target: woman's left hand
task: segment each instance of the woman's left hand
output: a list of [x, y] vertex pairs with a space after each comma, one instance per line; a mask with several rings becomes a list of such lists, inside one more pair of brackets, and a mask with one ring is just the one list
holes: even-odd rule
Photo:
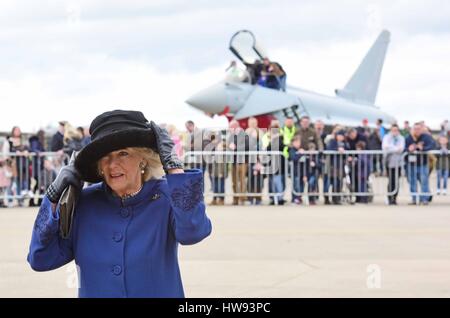
[[161, 162], [166, 173], [183, 173], [183, 164], [176, 154], [173, 140], [172, 139], [166, 130], [162, 128], [152, 121], [148, 124], [153, 131], [156, 139], [157, 151], [159, 154]]

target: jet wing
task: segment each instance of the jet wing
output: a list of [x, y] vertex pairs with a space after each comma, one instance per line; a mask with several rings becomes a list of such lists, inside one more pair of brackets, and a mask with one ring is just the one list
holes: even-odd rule
[[255, 85], [255, 87], [246, 101], [243, 107], [235, 114], [234, 118], [238, 120], [245, 118], [274, 112], [300, 104], [298, 97], [284, 92]]

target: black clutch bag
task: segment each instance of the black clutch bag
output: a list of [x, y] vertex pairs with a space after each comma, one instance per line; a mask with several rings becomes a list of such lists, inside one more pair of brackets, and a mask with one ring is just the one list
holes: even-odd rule
[[[63, 192], [59, 201], [60, 213], [60, 221], [59, 225], [60, 231], [60, 236], [64, 239], [69, 238], [73, 221], [74, 213], [79, 193], [79, 191], [75, 186], [69, 185]], [[72, 154], [69, 164], [73, 164], [73, 163], [77, 154], [75, 151]]]

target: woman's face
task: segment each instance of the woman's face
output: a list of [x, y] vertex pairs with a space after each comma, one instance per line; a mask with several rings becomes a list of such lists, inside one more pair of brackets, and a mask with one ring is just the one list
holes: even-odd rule
[[143, 158], [134, 150], [130, 148], [125, 148], [110, 153], [100, 159], [99, 166], [101, 172], [104, 180], [107, 184], [117, 195], [121, 196], [135, 192], [139, 189], [142, 183], [141, 165], [145, 164]]
[[19, 127], [14, 127], [13, 132], [13, 137], [20, 137], [21, 135], [21, 131]]

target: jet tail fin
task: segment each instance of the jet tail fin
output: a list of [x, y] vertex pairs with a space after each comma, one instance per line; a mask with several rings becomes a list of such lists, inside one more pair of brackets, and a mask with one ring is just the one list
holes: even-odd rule
[[362, 61], [358, 68], [343, 89], [335, 91], [336, 95], [347, 99], [356, 100], [370, 104], [374, 104], [375, 102], [382, 70], [388, 45], [390, 40], [390, 32], [384, 29], [381, 33]]

